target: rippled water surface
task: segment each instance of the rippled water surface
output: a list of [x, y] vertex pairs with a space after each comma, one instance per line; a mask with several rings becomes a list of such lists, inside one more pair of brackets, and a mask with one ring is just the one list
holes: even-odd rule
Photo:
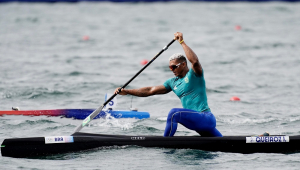
[[[19, 106], [21, 110], [79, 108], [96, 108], [103, 104], [105, 93], [112, 93], [115, 88], [123, 85], [143, 66], [139, 63], [144, 59], [151, 60], [164, 46], [172, 40], [174, 31], [183, 31], [185, 41], [197, 54], [205, 72], [209, 106], [217, 119], [217, 127], [223, 135], [247, 135], [260, 134], [268, 130], [271, 134], [300, 135], [300, 108], [299, 104], [300, 92], [300, 32], [300, 3], [209, 3], [176, 3], [56, 3], [52, 4], [40, 3], [0, 3], [0, 110], [10, 110], [12, 106]], [[37, 159], [19, 159], [0, 157], [1, 168], [18, 169], [229, 169], [298, 169], [300, 164], [300, 154], [244, 154], [212, 152], [184, 149], [180, 150], [126, 146], [118, 148], [100, 149], [54, 156]], [[152, 118], [143, 120], [127, 119], [108, 119], [94, 120], [81, 131], [85, 132], [111, 134], [146, 135], [163, 135], [167, 113], [172, 107], [181, 107], [180, 101], [172, 92], [166, 95], [143, 98], [124, 96], [118, 96], [118, 109], [127, 110], [131, 105], [142, 111], [149, 111]], [[70, 135], [82, 121], [56, 117], [1, 116], [0, 121], [0, 142], [7, 138], [61, 135]], [[174, 53], [183, 51], [179, 43], [175, 43], [129, 85], [129, 89], [146, 86], [159, 85], [174, 75], [168, 70], [168, 57]], [[198, 134], [180, 125], [175, 135], [191, 136]], [[239, 96], [242, 101], [236, 102], [229, 101], [232, 96]], [[90, 40], [83, 40], [86, 35]]]

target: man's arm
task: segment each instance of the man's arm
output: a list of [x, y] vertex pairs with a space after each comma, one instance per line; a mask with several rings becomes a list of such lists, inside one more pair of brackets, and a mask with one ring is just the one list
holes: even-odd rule
[[[158, 85], [160, 86], [145, 87], [137, 89], [122, 89], [122, 91], [118, 94], [122, 95], [126, 95], [128, 94], [140, 97], [146, 97], [159, 94], [165, 94], [170, 92], [172, 90], [167, 90], [164, 85]], [[115, 95], [118, 92], [119, 88], [118, 87], [115, 91]]]
[[181, 44], [185, 53], [187, 58], [191, 63], [192, 68], [195, 73], [199, 75], [202, 75], [202, 67], [199, 61], [197, 56], [190, 47], [186, 45], [186, 44], [183, 40], [183, 34], [179, 32], [177, 32], [173, 35], [175, 35], [175, 39], [179, 41], [180, 43], [181, 41]]

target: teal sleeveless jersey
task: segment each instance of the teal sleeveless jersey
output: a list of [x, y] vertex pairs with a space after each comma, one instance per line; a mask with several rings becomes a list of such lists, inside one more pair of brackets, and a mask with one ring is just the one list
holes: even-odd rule
[[188, 109], [194, 110], [199, 112], [206, 111], [210, 111], [207, 101], [206, 88], [203, 71], [201, 76], [196, 74], [193, 70], [194, 69], [190, 69], [188, 73], [182, 78], [176, 77], [168, 79], [163, 85], [164, 85], [166, 89], [171, 90], [180, 98], [183, 108]]

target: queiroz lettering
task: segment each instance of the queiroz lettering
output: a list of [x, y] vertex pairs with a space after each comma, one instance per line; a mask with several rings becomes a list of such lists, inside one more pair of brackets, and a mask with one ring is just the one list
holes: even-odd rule
[[254, 137], [246, 137], [246, 143], [276, 143], [285, 142], [289, 142], [289, 136], [256, 136]]

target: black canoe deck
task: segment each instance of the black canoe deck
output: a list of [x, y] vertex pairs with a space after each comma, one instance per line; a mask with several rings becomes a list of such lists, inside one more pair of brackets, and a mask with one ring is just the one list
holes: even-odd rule
[[[1, 150], [2, 156], [23, 158], [24, 157], [34, 157], [52, 155], [86, 150], [100, 147], [119, 146], [134, 145], [144, 147], [156, 147], [180, 149], [197, 149], [207, 151], [215, 151], [239, 153], [291, 153], [300, 152], [300, 135], [296, 136], [252, 137], [251, 142], [255, 143], [246, 143], [246, 138], [251, 136], [235, 136], [213, 137], [187, 136], [161, 137], [163, 136], [145, 136], [141, 135], [137, 136], [113, 135], [108, 135], [85, 133], [78, 132], [64, 139], [60, 136], [49, 138], [51, 143], [46, 143], [46, 137], [22, 138], [5, 139], [1, 146]], [[59, 143], [61, 142], [68, 142], [66, 143]]]

